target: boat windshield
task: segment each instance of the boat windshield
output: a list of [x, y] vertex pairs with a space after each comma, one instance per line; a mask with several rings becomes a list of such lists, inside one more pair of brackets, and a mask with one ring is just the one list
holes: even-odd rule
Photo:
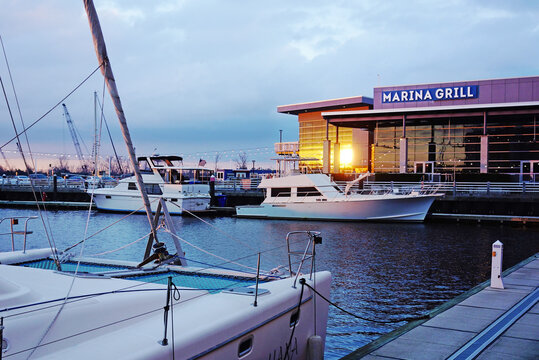
[[146, 173], [152, 173], [152, 169], [151, 169], [150, 165], [146, 159], [139, 159], [138, 162], [138, 166], [140, 171]]
[[194, 184], [209, 183], [213, 171], [205, 169], [169, 169], [165, 172], [164, 169], [159, 171], [166, 183], [181, 184]]

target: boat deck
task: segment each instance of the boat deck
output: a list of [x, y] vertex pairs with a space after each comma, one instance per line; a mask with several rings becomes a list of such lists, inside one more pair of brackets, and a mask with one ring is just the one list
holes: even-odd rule
[[536, 254], [529, 262], [512, 272], [503, 279], [505, 289], [496, 289], [486, 286], [474, 294], [467, 293], [463, 300], [454, 304], [448, 304], [448, 309], [411, 329], [397, 330], [343, 358], [347, 360], [358, 359], [499, 359], [539, 359], [539, 254]]

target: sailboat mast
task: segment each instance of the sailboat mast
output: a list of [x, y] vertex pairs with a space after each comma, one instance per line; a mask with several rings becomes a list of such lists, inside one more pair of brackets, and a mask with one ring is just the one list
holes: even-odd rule
[[139, 170], [131, 138], [115, 81], [107, 53], [106, 48], [98, 17], [92, 0], [84, 0], [85, 9], [87, 14], [97, 57], [100, 64], [102, 64], [101, 71], [104, 77], [118, 117], [123, 136], [128, 152], [131, 164], [133, 167], [139, 189], [141, 193], [148, 220], [150, 225], [154, 240], [157, 242], [156, 229], [152, 220], [152, 214], [149, 199], [144, 186], [142, 177]]

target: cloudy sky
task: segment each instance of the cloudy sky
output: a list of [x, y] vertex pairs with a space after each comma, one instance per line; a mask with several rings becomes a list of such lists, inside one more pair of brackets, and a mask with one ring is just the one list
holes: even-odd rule
[[[272, 157], [272, 147], [282, 128], [285, 141], [297, 141], [298, 126], [295, 116], [276, 113], [278, 105], [362, 95], [372, 97], [375, 86], [529, 76], [539, 75], [539, 1], [468, 1], [462, 0], [424, 1], [336, 1], [161, 0], [95, 0], [113, 69], [137, 153], [177, 153], [195, 159], [203, 156], [210, 164], [219, 151], [226, 166], [241, 151], [247, 152], [249, 160], [266, 161]], [[82, 0], [1, 0], [0, 31], [25, 124], [31, 124], [54, 106], [98, 66]], [[34, 153], [75, 154], [61, 106], [53, 110], [28, 132]], [[97, 73], [65, 101], [74, 123], [90, 152], [94, 128], [93, 91], [102, 95], [103, 78]], [[0, 104], [0, 141], [3, 145], [15, 134], [3, 95]], [[0, 72], [17, 125], [22, 128], [3, 54], [1, 55]], [[111, 104], [106, 93], [105, 114], [120, 153], [126, 153]], [[12, 142], [3, 148], [8, 158], [16, 146]], [[112, 154], [108, 140], [102, 146], [103, 155]]]

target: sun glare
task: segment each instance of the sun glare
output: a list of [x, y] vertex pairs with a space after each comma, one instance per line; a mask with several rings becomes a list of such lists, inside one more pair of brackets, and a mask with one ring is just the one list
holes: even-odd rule
[[352, 161], [353, 154], [352, 149], [342, 149], [340, 152], [340, 161], [342, 165], [350, 165]]

